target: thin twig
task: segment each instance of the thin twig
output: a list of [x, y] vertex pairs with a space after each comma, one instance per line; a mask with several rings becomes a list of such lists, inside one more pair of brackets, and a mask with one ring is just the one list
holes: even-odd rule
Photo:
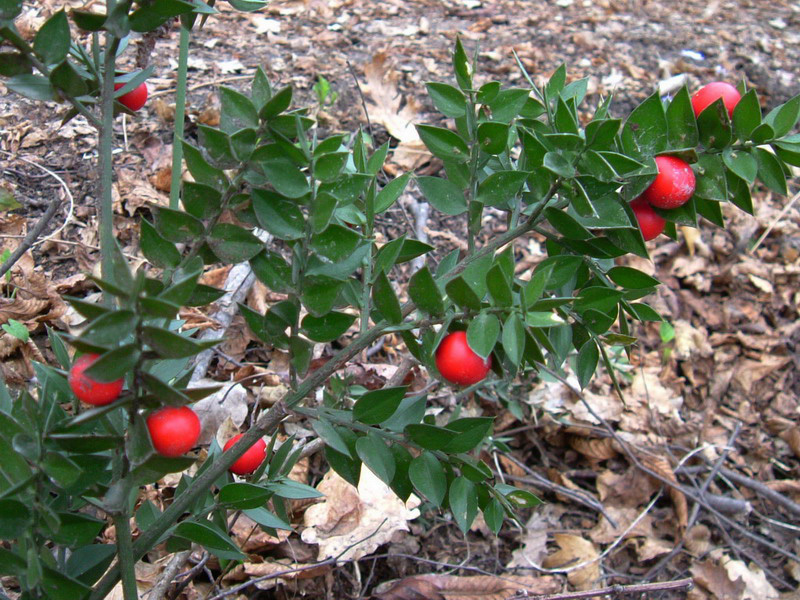
[[161, 600], [164, 596], [168, 588], [179, 571], [188, 559], [191, 554], [191, 549], [174, 554], [154, 586], [145, 594], [149, 594], [149, 600]]
[[595, 590], [570, 592], [557, 594], [529, 596], [531, 595], [515, 595], [507, 600], [578, 600], [607, 595], [612, 595], [616, 596], [634, 594], [644, 594], [650, 592], [673, 590], [691, 590], [693, 586], [693, 580], [689, 578], [679, 580], [646, 584], [624, 585], [617, 585]]
[[366, 102], [365, 96], [362, 89], [357, 75], [353, 66], [348, 59], [346, 62], [349, 71], [355, 83], [362, 105], [367, 123], [367, 130], [373, 145], [374, 143], [374, 139], [372, 127]]
[[530, 485], [565, 496], [577, 503], [601, 513], [615, 529], [619, 526], [610, 515], [606, 513], [604, 506], [597, 500], [588, 494], [569, 489], [553, 482], [547, 479], [534, 471], [529, 467], [509, 454], [505, 454], [506, 458], [510, 460], [527, 473], [530, 477], [521, 477], [506, 473], [504, 475], [507, 479]]
[[0, 277], [10, 270], [17, 261], [21, 257], [29, 250], [45, 228], [50, 220], [55, 214], [60, 204], [59, 199], [53, 198], [45, 212], [39, 219], [35, 225], [28, 233], [14, 252], [10, 256], [0, 267]]
[[747, 477], [729, 469], [722, 468], [718, 471], [722, 476], [734, 482], [747, 487], [796, 515], [800, 516], [800, 505], [783, 495], [770, 488], [764, 484], [751, 478]]
[[777, 224], [793, 206], [800, 196], [800, 192], [797, 192], [776, 216], [748, 252], [748, 254], [753, 255], [763, 241]]

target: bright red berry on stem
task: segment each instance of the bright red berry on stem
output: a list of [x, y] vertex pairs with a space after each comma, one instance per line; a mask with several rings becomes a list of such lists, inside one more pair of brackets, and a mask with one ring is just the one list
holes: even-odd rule
[[[117, 98], [119, 102], [128, 108], [133, 111], [137, 111], [143, 107], [148, 97], [148, 89], [146, 83], [142, 82], [139, 86]], [[114, 89], [118, 90], [123, 87], [126, 83], [115, 83]]]
[[[244, 475], [252, 473], [259, 467], [266, 457], [266, 442], [260, 437], [248, 450], [229, 467], [229, 471], [238, 475]], [[238, 442], [238, 440], [245, 434], [237, 434], [224, 445], [223, 451], [226, 451]]]
[[484, 360], [469, 347], [465, 331], [456, 331], [445, 336], [436, 351], [435, 356], [436, 366], [443, 378], [452, 383], [463, 385], [471, 385], [484, 379], [490, 370], [491, 364], [491, 355]]
[[84, 373], [100, 356], [96, 354], [84, 354], [74, 361], [68, 376], [68, 382], [73, 392], [78, 399], [88, 404], [96, 406], [101, 406], [109, 404], [118, 398], [121, 392], [124, 382], [123, 378], [110, 382], [99, 382]]
[[656, 213], [653, 208], [642, 196], [632, 201], [630, 205], [636, 217], [644, 239], [648, 241], [653, 239], [663, 232], [666, 223], [665, 219]]
[[656, 156], [655, 160], [658, 170], [658, 174], [655, 179], [642, 195], [652, 206], [664, 209], [674, 209], [686, 203], [694, 193], [696, 181], [694, 173], [690, 165], [677, 157], [669, 156]]
[[180, 407], [164, 407], [153, 412], [147, 417], [146, 422], [153, 446], [158, 453], [167, 457], [175, 457], [183, 455], [196, 445], [201, 432], [201, 424], [198, 416], [192, 409], [186, 406]]
[[741, 98], [739, 91], [731, 84], [724, 82], [713, 82], [706, 85], [699, 90], [692, 96], [691, 101], [694, 113], [697, 116], [707, 107], [721, 97], [730, 116], [732, 116], [735, 107]]

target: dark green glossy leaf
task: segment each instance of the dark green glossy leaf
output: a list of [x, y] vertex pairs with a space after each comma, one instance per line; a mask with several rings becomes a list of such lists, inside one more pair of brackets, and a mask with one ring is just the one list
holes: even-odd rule
[[193, 356], [208, 348], [212, 347], [220, 342], [220, 340], [214, 340], [198, 341], [162, 328], [148, 326], [142, 327], [142, 339], [156, 352], [161, 356], [165, 358], [181, 358]]
[[230, 223], [218, 223], [211, 229], [207, 242], [217, 257], [225, 263], [241, 263], [249, 260], [258, 254], [264, 248], [264, 243], [248, 230]]
[[506, 207], [514, 205], [513, 200], [520, 190], [528, 177], [530, 173], [523, 171], [498, 171], [490, 175], [479, 184], [477, 198], [481, 202], [490, 206]]
[[442, 128], [429, 125], [416, 125], [417, 130], [422, 140], [433, 155], [441, 159], [450, 159], [461, 162], [465, 162], [469, 157], [469, 149], [465, 141], [456, 133], [447, 129]]
[[390, 419], [398, 408], [407, 390], [407, 386], [399, 387], [385, 388], [368, 392], [361, 396], [355, 404], [353, 408], [353, 418], [368, 425], [376, 425]]
[[632, 267], [621, 266], [617, 266], [610, 269], [607, 274], [612, 281], [622, 287], [630, 289], [643, 289], [657, 286], [660, 282], [656, 279]]
[[171, 241], [169, 241], [159, 234], [155, 227], [146, 219], [142, 219], [140, 223], [140, 245], [142, 252], [147, 260], [156, 267], [162, 268], [175, 267], [180, 263], [181, 257], [180, 253]]
[[403, 319], [401, 307], [393, 287], [385, 273], [381, 271], [376, 278], [372, 291], [372, 298], [375, 305], [378, 310], [386, 320], [393, 324], [401, 323]]
[[52, 15], [39, 29], [34, 39], [33, 46], [34, 51], [39, 57], [45, 65], [52, 65], [62, 62], [66, 57], [71, 43], [69, 25], [66, 13], [62, 9]]
[[356, 443], [356, 450], [360, 459], [377, 476], [387, 485], [391, 483], [395, 475], [396, 469], [396, 465], [393, 454], [380, 437], [375, 432], [371, 432], [366, 436], [360, 437]]
[[442, 506], [447, 490], [447, 481], [443, 467], [437, 458], [431, 453], [426, 451], [414, 458], [409, 466], [408, 474], [409, 478], [416, 489], [431, 502], [437, 506]]
[[481, 311], [469, 324], [467, 330], [467, 339], [469, 347], [482, 358], [487, 358], [491, 353], [500, 334], [500, 322], [496, 315], [486, 311]]
[[174, 535], [187, 539], [200, 545], [219, 558], [230, 560], [244, 560], [246, 557], [231, 540], [230, 538], [214, 527], [207, 521], [202, 522], [184, 521], [175, 526]]
[[444, 311], [444, 306], [441, 292], [427, 266], [424, 266], [411, 277], [408, 287], [408, 294], [419, 310], [433, 316], [441, 315]]
[[462, 476], [454, 479], [450, 486], [449, 493], [449, 505], [454, 518], [462, 533], [466, 534], [475, 518], [478, 510], [477, 501], [477, 491], [474, 483]]
[[507, 149], [509, 134], [509, 126], [505, 123], [488, 121], [480, 124], [477, 129], [478, 142], [482, 151], [488, 154], [495, 155], [503, 153]]
[[299, 239], [305, 235], [305, 220], [302, 213], [295, 203], [273, 192], [254, 188], [252, 192], [252, 200], [255, 213], [261, 227], [279, 239], [286, 240]]
[[451, 215], [457, 215], [463, 213], [467, 208], [467, 203], [463, 191], [450, 181], [439, 177], [427, 176], [417, 177], [417, 184], [428, 202], [441, 212]]
[[324, 343], [333, 341], [337, 339], [346, 332], [355, 320], [355, 316], [350, 314], [338, 312], [331, 312], [321, 317], [317, 317], [311, 314], [307, 315], [303, 318], [301, 326], [302, 330], [311, 340]]

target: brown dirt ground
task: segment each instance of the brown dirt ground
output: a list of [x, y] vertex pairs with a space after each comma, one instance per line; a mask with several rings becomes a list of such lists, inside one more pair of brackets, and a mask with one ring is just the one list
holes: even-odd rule
[[[314, 105], [313, 85], [320, 75], [329, 80], [339, 99], [320, 116], [325, 131], [351, 130], [365, 123], [353, 72], [363, 84], [363, 67], [382, 52], [397, 76], [397, 93], [420, 104], [419, 121], [434, 119], [424, 88], [425, 81], [449, 81], [449, 54], [457, 34], [471, 51], [477, 47], [480, 77], [523, 85], [512, 50], [536, 79], [545, 78], [564, 61], [572, 78], [590, 76], [588, 107], [613, 90], [615, 115], [623, 116], [667, 77], [686, 73], [690, 90], [709, 80], [745, 80], [763, 99], [765, 111], [800, 92], [800, 3], [785, 1], [638, 2], [619, 0], [473, 0], [307, 0], [275, 0], [265, 12], [252, 15], [235, 14], [226, 6], [193, 38], [188, 136], [196, 123], [212, 121], [218, 105], [214, 91], [219, 83], [243, 89], [256, 66], [263, 66], [274, 84], [294, 86], [297, 105]], [[800, 501], [800, 349], [797, 301], [800, 270], [800, 215], [795, 207], [781, 214], [788, 200], [757, 187], [755, 217], [729, 211], [730, 227], [723, 231], [706, 226], [673, 242], [662, 239], [652, 245], [653, 265], [630, 261], [664, 281], [652, 304], [675, 325], [676, 339], [664, 345], [657, 327], [642, 328], [625, 388], [633, 405], [619, 406], [603, 377], [589, 390], [597, 408], [652, 459], [647, 465], [667, 464], [666, 475], [673, 478], [677, 459], [706, 444], [705, 460], [714, 463], [740, 420], [742, 425], [723, 465]], [[33, 293], [22, 302], [0, 304], [5, 316], [26, 321], [45, 357], [52, 357], [40, 324], [66, 327], [64, 306], [53, 296], [85, 294], [90, 288], [81, 274], [97, 262], [94, 200], [95, 134], [78, 119], [59, 130], [60, 106], [31, 103], [5, 91], [0, 80], [0, 162], [3, 186], [12, 191], [24, 208], [0, 218], [4, 236], [21, 236], [55, 195], [63, 193], [58, 183], [23, 157], [62, 176], [75, 198], [70, 220], [64, 208], [49, 230], [67, 222], [57, 237], [36, 248], [24, 269]], [[744, 590], [731, 575], [729, 597], [720, 581], [721, 555], [763, 568], [773, 588], [788, 593], [800, 583], [800, 564], [748, 538], [743, 531], [755, 532], [787, 551], [800, 553], [798, 518], [745, 487], [717, 480], [709, 491], [749, 502], [752, 512], [734, 517], [739, 527], [723, 527], [705, 511], [700, 512], [695, 532], [706, 544], [691, 545], [651, 573], [665, 552], [642, 550], [663, 543], [668, 551], [681, 534], [674, 522], [681, 519], [679, 498], [665, 492], [648, 513], [647, 533], [627, 538], [602, 560], [604, 579], [595, 585], [693, 577], [700, 586], [693, 598], [741, 598]], [[623, 480], [635, 470], [618, 450], [587, 449], [586, 440], [602, 441], [604, 435], [569, 397], [541, 384], [527, 397], [538, 419], [533, 427], [501, 418], [516, 458], [553, 482], [596, 496], [619, 516], [644, 505], [617, 499], [644, 483]], [[178, 35], [175, 28], [165, 30], [147, 59], [156, 64], [148, 107], [126, 124], [127, 146], [119, 127], [117, 229], [127, 252], [136, 254], [136, 220], [149, 201], [164, 202], [163, 165], [171, 144], [169, 123]], [[412, 526], [412, 534], [386, 550], [449, 564], [466, 564], [494, 574], [502, 573], [527, 534], [506, 527], [498, 538], [474, 530], [464, 539], [451, 522], [432, 513]], [[261, 597], [366, 597], [381, 581], [438, 570], [409, 558], [380, 559], [301, 581], [294, 590], [261, 592]], [[603, 551], [616, 536], [603, 533], [601, 516], [563, 496], [536, 489], [556, 512], [547, 532], [582, 535]], [[22, 382], [30, 375], [31, 352], [4, 337], [0, 342], [6, 378]], [[431, 238], [446, 251], [462, 231], [462, 220], [432, 215], [428, 224]], [[59, 1], [45, 0], [28, 9], [24, 22], [35, 27]], [[518, 256], [527, 269], [538, 261], [538, 243], [534, 237]], [[402, 226], [400, 214], [390, 212], [384, 224], [387, 237]], [[703, 474], [678, 474], [686, 487], [702, 486]], [[398, 353], [383, 349], [372, 360], [392, 363]], [[374, 124], [378, 142], [390, 138], [381, 124]], [[38, 289], [49, 301], [32, 307]], [[133, 68], [137, 53], [128, 50], [125, 57]], [[312, 464], [312, 484], [322, 464]], [[767, 232], [754, 252], [751, 244]], [[19, 238], [5, 237], [7, 248]]]

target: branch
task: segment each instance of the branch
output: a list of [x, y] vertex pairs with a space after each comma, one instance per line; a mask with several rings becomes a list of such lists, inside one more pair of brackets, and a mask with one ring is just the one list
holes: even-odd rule
[[650, 592], [673, 590], [691, 590], [693, 587], [693, 580], [689, 578], [679, 580], [666, 582], [646, 584], [628, 585], [617, 585], [595, 590], [571, 592], [557, 594], [529, 596], [530, 595], [516, 595], [507, 600], [577, 600], [607, 595], [618, 596], [632, 594], [642, 594]]

